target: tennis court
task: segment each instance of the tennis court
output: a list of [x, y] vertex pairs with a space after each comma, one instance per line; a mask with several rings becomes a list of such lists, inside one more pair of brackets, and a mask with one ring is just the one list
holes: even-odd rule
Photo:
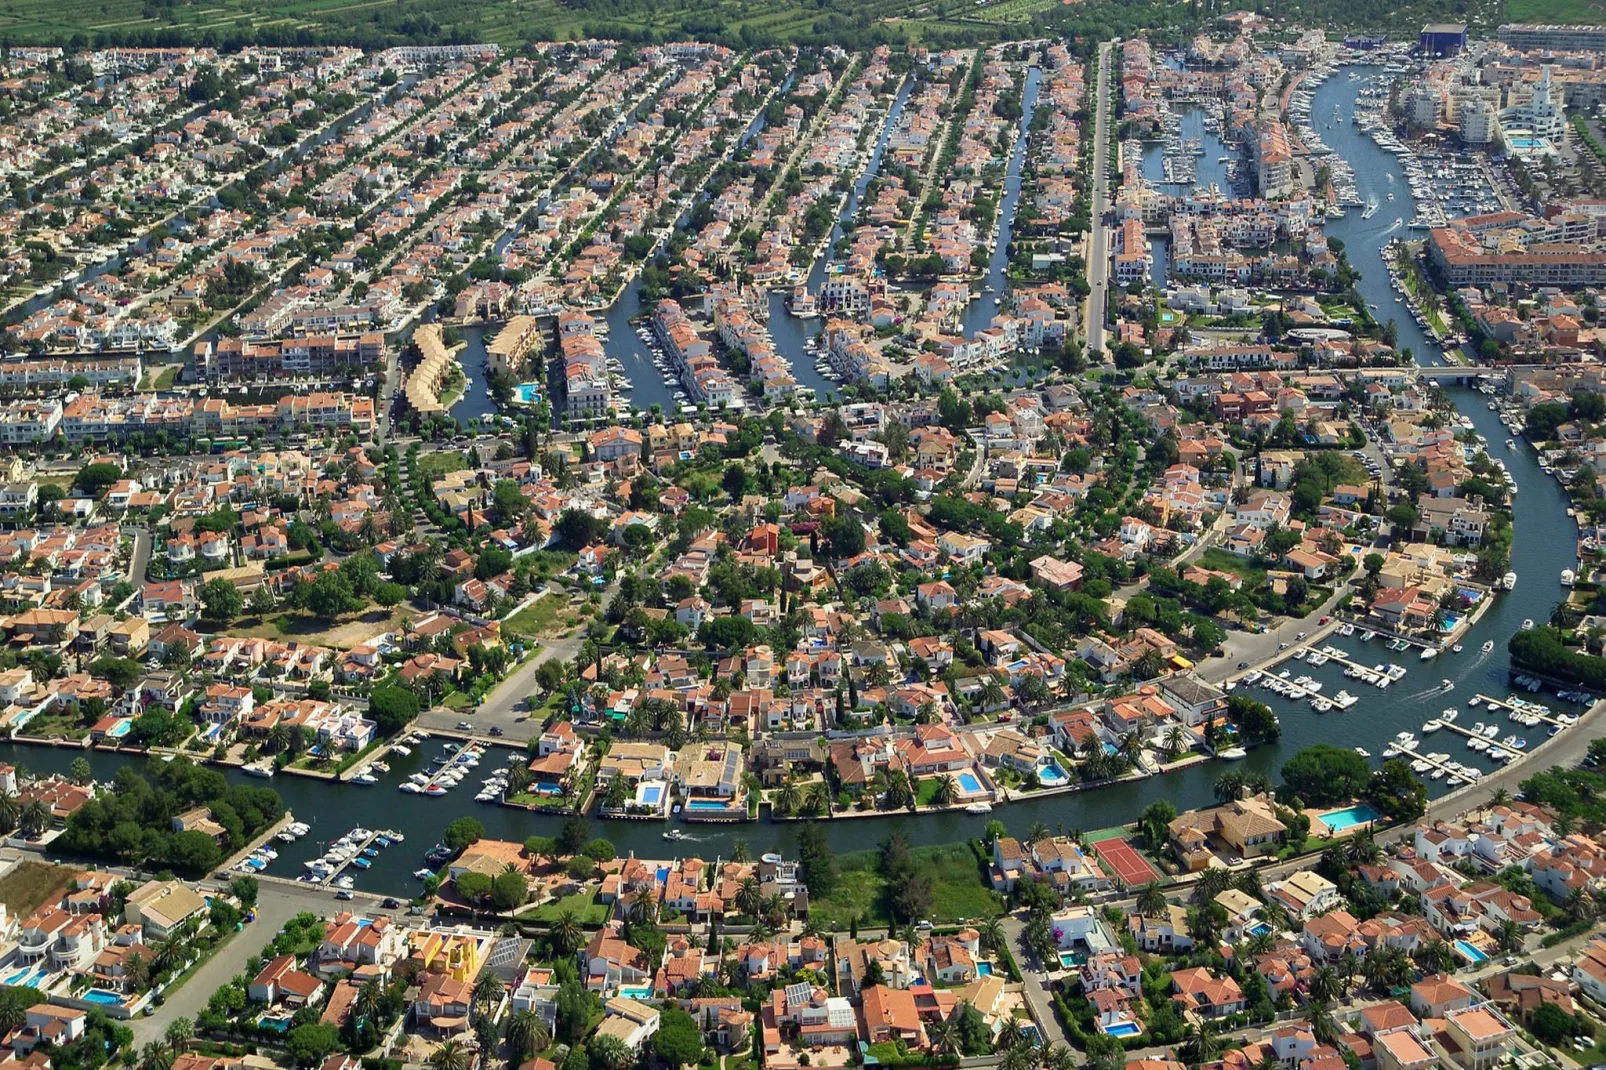
[[1158, 873], [1124, 838], [1114, 837], [1092, 843], [1091, 848], [1111, 869], [1117, 879], [1128, 888], [1139, 888], [1158, 878]]

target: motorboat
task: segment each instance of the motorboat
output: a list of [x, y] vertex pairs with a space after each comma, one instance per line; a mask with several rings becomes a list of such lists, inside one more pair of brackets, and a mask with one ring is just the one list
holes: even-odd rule
[[260, 762], [245, 765], [242, 770], [248, 775], [264, 778], [271, 778], [277, 774], [272, 759], [267, 759]]
[[436, 874], [426, 867], [414, 871], [413, 876], [419, 880], [427, 880]]
[[1431, 646], [1426, 646], [1420, 653], [1419, 660], [1425, 661], [1434, 658], [1438, 653], [1438, 648]]
[[1560, 582], [1563, 587], [1573, 587], [1575, 580], [1575, 572], [1571, 569], [1563, 569], [1560, 574]]
[[1494, 648], [1495, 643], [1491, 640], [1486, 642], [1481, 646], [1481, 651], [1484, 655], [1492, 652]]
[[1437, 731], [1443, 727], [1443, 722], [1438, 719], [1430, 719], [1423, 724], [1422, 728], [1423, 734], [1430, 734]]
[[1247, 752], [1243, 747], [1235, 746], [1223, 750], [1218, 753], [1218, 757], [1224, 760], [1231, 761], [1241, 760], [1247, 756]]
[[414, 794], [421, 793], [424, 789], [417, 784], [412, 782], [405, 782], [398, 787], [402, 792]]
[[677, 828], [673, 828], [663, 832], [663, 840], [678, 841], [684, 839], [685, 835], [683, 831]]
[[1440, 713], [1438, 720], [1443, 724], [1450, 724], [1454, 723], [1460, 712], [1455, 708], [1448, 708]]
[[1464, 648], [1462, 644], [1458, 643], [1452, 647], [1452, 651], [1458, 654], [1463, 652]]
[[973, 814], [987, 814], [992, 812], [992, 807], [990, 803], [984, 802], [975, 802], [964, 807], [965, 812]]
[[1533, 629], [1535, 625], [1533, 620], [1530, 618], [1525, 618], [1520, 627], [1521, 630], [1529, 630]]
[[1353, 749], [1358, 755], [1364, 758], [1370, 758], [1371, 756], [1367, 750], [1358, 746]]
[[1517, 574], [1513, 571], [1509, 571], [1502, 577], [1501, 584], [1502, 588], [1509, 591], [1515, 588], [1517, 581]]
[[358, 785], [371, 786], [378, 783], [378, 779], [372, 775], [367, 773], [362, 773], [352, 778], [351, 782]]

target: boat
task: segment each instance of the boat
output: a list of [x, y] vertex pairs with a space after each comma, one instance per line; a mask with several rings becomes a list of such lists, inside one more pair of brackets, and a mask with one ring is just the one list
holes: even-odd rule
[[402, 744], [397, 744], [391, 747], [391, 753], [405, 757], [411, 755], [412, 749]]
[[1485, 642], [1481, 648], [1481, 652], [1484, 654], [1492, 653], [1495, 643], [1491, 640]]
[[679, 828], [673, 828], [663, 833], [663, 839], [671, 841], [678, 841], [684, 839], [685, 834]]
[[1455, 685], [1453, 681], [1447, 678], [1441, 680], [1441, 690], [1447, 692], [1453, 690]]
[[1422, 728], [1423, 734], [1430, 734], [1437, 731], [1443, 726], [1443, 722], [1438, 719], [1430, 719], [1423, 724]]
[[968, 805], [964, 808], [966, 813], [977, 814], [986, 814], [992, 812], [992, 807], [990, 803], [984, 802], [976, 802]]
[[444, 785], [436, 783], [431, 785], [423, 790], [424, 793], [431, 796], [438, 797], [447, 794], [448, 789]]
[[1235, 761], [1243, 759], [1247, 756], [1247, 752], [1243, 747], [1235, 746], [1221, 751], [1217, 754], [1221, 759], [1229, 761]]
[[277, 773], [271, 758], [258, 763], [249, 764], [243, 767], [243, 771], [248, 775], [264, 778], [271, 778]]
[[368, 773], [364, 773], [353, 777], [351, 782], [359, 785], [370, 786], [378, 783], [377, 778]]
[[399, 790], [406, 793], [421, 793], [424, 789], [417, 784], [412, 782], [407, 782], [400, 785]]
[[422, 880], [426, 880], [434, 876], [434, 872], [426, 867], [414, 871], [413, 876], [417, 879]]
[[1534, 628], [1534, 621], [1530, 618], [1525, 618], [1520, 626], [1520, 630], [1530, 630]]
[[1367, 642], [1376, 637], [1376, 631], [1366, 630], [1359, 637], [1362, 642]]
[[1575, 572], [1571, 569], [1562, 569], [1560, 576], [1560, 582], [1562, 586], [1570, 588], [1574, 585], [1575, 577]]
[[1517, 574], [1513, 571], [1509, 571], [1502, 577], [1501, 584], [1501, 588], [1509, 591], [1515, 588], [1517, 581]]
[[351, 860], [350, 864], [357, 868], [366, 870], [371, 867], [372, 863], [368, 858], [360, 856]]
[[1424, 661], [1434, 658], [1438, 653], [1438, 649], [1432, 646], [1427, 646], [1421, 651], [1418, 659]]
[[1357, 754], [1363, 758], [1367, 758], [1371, 757], [1370, 753], [1364, 748], [1357, 746], [1354, 749]]

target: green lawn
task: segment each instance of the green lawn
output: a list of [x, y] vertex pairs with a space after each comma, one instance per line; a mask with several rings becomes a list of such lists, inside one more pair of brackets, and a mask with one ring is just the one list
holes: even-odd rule
[[566, 911], [574, 912], [582, 925], [589, 927], [599, 927], [607, 921], [610, 911], [609, 905], [596, 902], [592, 893], [580, 892], [568, 897], [538, 907], [521, 915], [522, 918], [548, 924], [555, 922]]
[[1240, 576], [1248, 583], [1257, 586], [1265, 580], [1264, 570], [1256, 567], [1249, 560], [1242, 558], [1216, 547], [1212, 547], [1205, 550], [1196, 561], [1199, 566], [1211, 570], [1231, 573]]
[[934, 799], [940, 785], [940, 781], [936, 776], [919, 781], [917, 795], [917, 806], [922, 807], [930, 805]]
[[420, 453], [413, 462], [414, 474], [423, 476], [426, 482], [431, 482], [447, 474], [466, 469], [468, 465], [462, 453], [458, 451], [449, 451], [440, 453]]
[[[914, 848], [914, 856], [922, 872], [930, 873], [935, 881], [932, 916], [939, 925], [1000, 914], [1003, 909], [1002, 898], [985, 883], [975, 856], [968, 843]], [[885, 881], [876, 870], [879, 852], [865, 851], [837, 856], [841, 874], [831, 897], [811, 897], [809, 917], [826, 929], [846, 930], [856, 915], [860, 924], [887, 924], [891, 921], [885, 901]]]

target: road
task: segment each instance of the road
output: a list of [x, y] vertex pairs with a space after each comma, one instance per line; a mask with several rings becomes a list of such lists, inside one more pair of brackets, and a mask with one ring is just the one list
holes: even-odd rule
[[[1001, 926], [1010, 945], [1023, 978], [1022, 994], [1045, 1042], [1071, 1047], [1063, 1026], [1054, 1010], [1047, 972], [1036, 965], [1034, 957], [1025, 944], [1023, 937], [1024, 931], [1023, 912], [1007, 914], [1001, 921]], [[1080, 1062], [1083, 1057], [1072, 1049]]]
[[1088, 275], [1090, 289], [1086, 327], [1088, 354], [1101, 353], [1105, 350], [1105, 320], [1110, 259], [1109, 237], [1105, 221], [1108, 209], [1109, 78], [1113, 43], [1106, 41], [1099, 46], [1093, 173], [1094, 179], [1091, 213], [1091, 226]]
[[152, 549], [152, 537], [147, 527], [134, 527], [133, 532], [133, 544], [128, 575], [128, 579], [137, 592], [146, 579], [148, 565]]
[[[526, 741], [538, 735], [541, 729], [541, 721], [529, 719], [526, 698], [538, 691], [534, 678], [541, 664], [552, 658], [572, 662], [585, 641], [583, 630], [577, 630], [573, 635], [543, 643], [540, 650], [516, 669], [493, 690], [479, 707], [471, 710], [454, 711], [442, 708], [427, 710], [419, 716], [416, 724], [427, 729], [455, 729], [459, 721], [468, 721], [476, 734], [484, 734], [493, 726], [501, 728], [503, 738], [509, 741]], [[606, 606], [618, 589], [616, 581], [602, 591], [602, 605]], [[547, 597], [568, 598], [567, 592], [557, 588], [550, 588]]]

